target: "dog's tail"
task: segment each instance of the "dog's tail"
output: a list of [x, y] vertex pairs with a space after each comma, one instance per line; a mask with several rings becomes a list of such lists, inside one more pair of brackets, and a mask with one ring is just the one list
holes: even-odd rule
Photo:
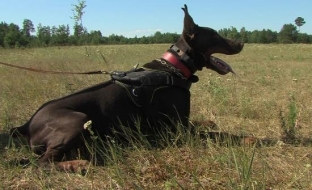
[[27, 136], [28, 134], [28, 127], [29, 129], [28, 125], [29, 127], [28, 121], [27, 123], [19, 127], [12, 128], [10, 131], [11, 136], [14, 137]]

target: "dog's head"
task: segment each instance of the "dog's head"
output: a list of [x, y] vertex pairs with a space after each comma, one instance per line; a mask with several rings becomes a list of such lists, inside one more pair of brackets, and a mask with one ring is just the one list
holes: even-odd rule
[[187, 46], [185, 49], [191, 58], [192, 57], [196, 66], [197, 70], [202, 70], [203, 66], [204, 67], [211, 69], [223, 75], [233, 71], [229, 65], [225, 62], [220, 59], [210, 55], [217, 53], [221, 53], [229, 55], [236, 54], [240, 52], [243, 48], [244, 44], [236, 41], [224, 38], [218, 34], [215, 30], [207, 27], [201, 27], [194, 23], [192, 18], [189, 13], [186, 5], [181, 9], [185, 12], [183, 33], [179, 42]]

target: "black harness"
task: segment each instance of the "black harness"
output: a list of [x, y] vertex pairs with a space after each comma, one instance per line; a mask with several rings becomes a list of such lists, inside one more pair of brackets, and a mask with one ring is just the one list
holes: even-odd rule
[[150, 70], [142, 68], [136, 68], [126, 72], [120, 71], [115, 71], [111, 73], [112, 81], [124, 88], [127, 94], [132, 101], [136, 106], [141, 107], [147, 106], [151, 103], [156, 92], [161, 89], [170, 87], [171, 86], [175, 86], [189, 91], [192, 83], [190, 80], [183, 79], [179, 77], [171, 75], [170, 73], [163, 71], [154, 70]]

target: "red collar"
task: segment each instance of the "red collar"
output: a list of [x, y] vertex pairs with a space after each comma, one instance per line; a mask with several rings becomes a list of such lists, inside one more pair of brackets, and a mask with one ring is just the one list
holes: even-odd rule
[[167, 53], [163, 54], [162, 58], [171, 63], [175, 68], [179, 69], [182, 74], [188, 79], [192, 74], [190, 70], [179, 60], [176, 56], [169, 52], [165, 52]]

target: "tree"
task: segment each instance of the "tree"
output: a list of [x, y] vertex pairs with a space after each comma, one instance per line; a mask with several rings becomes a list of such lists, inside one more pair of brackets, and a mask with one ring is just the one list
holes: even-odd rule
[[218, 31], [218, 33], [222, 36], [226, 38], [235, 39], [236, 39], [236, 40], [241, 38], [241, 30], [239, 33], [238, 31], [235, 27], [231, 26], [230, 28], [225, 28]]
[[295, 23], [299, 28], [299, 33], [300, 31], [300, 27], [304, 25], [306, 22], [305, 23], [304, 18], [300, 17], [298, 17], [295, 19]]
[[23, 23], [23, 27], [21, 31], [22, 35], [22, 38], [21, 45], [25, 47], [29, 45], [30, 44], [32, 40], [31, 33], [35, 32], [35, 29], [33, 24], [31, 20], [27, 19], [24, 19]]
[[52, 27], [51, 32], [52, 33], [51, 44], [56, 45], [68, 45], [69, 39], [70, 30], [69, 29], [69, 25], [60, 25], [58, 28], [54, 26]]
[[249, 42], [248, 41], [248, 38], [247, 37], [248, 33], [245, 28], [246, 27], [243, 27], [241, 28], [239, 33], [240, 33], [241, 40], [245, 43]]
[[229, 29], [225, 28], [221, 29], [217, 32], [223, 37], [227, 37], [228, 33], [229, 33]]
[[74, 19], [75, 22], [80, 22], [80, 25], [82, 25], [82, 17], [85, 12], [82, 10], [88, 5], [84, 4], [87, 3], [83, 0], [78, 0], [78, 5], [71, 5], [75, 8], [72, 9], [73, 13], [73, 17], [70, 18]]
[[89, 40], [89, 44], [91, 43], [93, 45], [97, 45], [101, 43], [102, 35], [100, 31], [99, 30], [97, 31], [91, 31], [89, 35], [88, 36]]
[[74, 36], [78, 37], [83, 35], [84, 34], [84, 30], [83, 26], [77, 23], [75, 23], [73, 29], [74, 27]]
[[22, 34], [27, 37], [30, 37], [31, 35], [31, 33], [35, 32], [35, 29], [33, 24], [32, 21], [28, 19], [24, 19], [23, 23]]
[[149, 42], [149, 41], [148, 37], [144, 36], [140, 38], [139, 39], [139, 43], [142, 44], [148, 44]]
[[1, 22], [0, 25], [0, 46], [4, 47], [4, 39], [6, 34], [8, 33], [9, 29], [9, 25], [7, 23], [3, 22]]
[[123, 41], [124, 43], [126, 38], [122, 35], [118, 35], [112, 34], [110, 35], [109, 35], [107, 40], [108, 44], [122, 44]]
[[38, 44], [40, 46], [48, 46], [50, 44], [51, 36], [51, 30], [49, 26], [42, 26], [41, 23], [39, 23], [37, 28], [37, 32]]
[[277, 42], [277, 32], [274, 32], [269, 29], [263, 29], [262, 31], [258, 31], [257, 42], [258, 43], [263, 43], [265, 44]]
[[227, 38], [239, 40], [237, 39], [240, 39], [240, 34], [236, 28], [232, 26], [231, 27], [229, 30], [229, 34], [228, 32]]
[[[82, 36], [85, 36], [87, 32], [83, 26], [82, 19], [82, 17], [85, 12], [83, 11], [86, 6], [87, 6], [85, 0], [78, 0], [78, 4], [76, 5], [72, 5], [73, 7], [72, 12], [73, 10], [73, 17], [71, 17], [74, 21], [74, 34], [77, 46], [78, 45], [79, 45], [81, 40], [80, 40]], [[85, 41], [85, 39], [83, 40], [84, 41]]]
[[155, 32], [153, 39], [154, 37], [154, 43], [162, 43], [163, 41], [163, 36], [160, 31], [156, 31], [158, 32]]
[[21, 36], [20, 30], [18, 25], [11, 23], [8, 27], [8, 31], [5, 36], [4, 39], [4, 46], [7, 47], [11, 48], [16, 46], [17, 44], [19, 45], [21, 40], [22, 34]]
[[248, 38], [248, 43], [259, 43], [260, 39], [259, 41], [260, 31], [256, 30], [253, 31], [249, 34], [247, 38]]
[[311, 40], [308, 34], [304, 33], [300, 33], [298, 34], [297, 43], [307, 43], [305, 44], [310, 43], [311, 43]]
[[281, 30], [278, 35], [278, 41], [281, 43], [293, 43], [297, 41], [298, 33], [296, 26], [295, 26], [292, 24], [284, 24]]
[[267, 29], [266, 32], [266, 38], [268, 43], [276, 43], [277, 42], [277, 38], [278, 34], [276, 31], [273, 31], [269, 29]]

